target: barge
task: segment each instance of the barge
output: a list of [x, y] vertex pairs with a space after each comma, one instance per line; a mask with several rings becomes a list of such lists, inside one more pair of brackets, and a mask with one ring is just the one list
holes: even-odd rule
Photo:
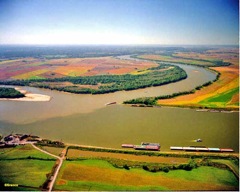
[[117, 104], [117, 102], [110, 102], [105, 104], [106, 106], [111, 105]]
[[132, 144], [122, 144], [122, 148], [134, 148], [134, 145]]
[[122, 144], [122, 148], [132, 148], [136, 150], [144, 150], [155, 151], [159, 151], [160, 149], [160, 145], [161, 144], [157, 143], [141, 142], [141, 145], [126, 144]]
[[185, 147], [171, 146], [170, 149], [173, 150], [187, 151], [198, 152], [234, 152], [234, 150], [230, 148], [209, 148], [202, 146], [195, 146]]

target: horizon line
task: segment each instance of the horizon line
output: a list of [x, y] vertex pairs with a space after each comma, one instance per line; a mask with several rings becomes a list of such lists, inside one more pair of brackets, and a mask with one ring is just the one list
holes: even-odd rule
[[238, 46], [239, 48], [239, 44], [0, 44], [0, 46]]

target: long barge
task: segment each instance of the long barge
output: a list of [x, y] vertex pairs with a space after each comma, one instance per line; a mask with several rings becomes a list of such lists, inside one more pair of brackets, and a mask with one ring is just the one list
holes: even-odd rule
[[122, 144], [122, 148], [132, 148], [136, 150], [144, 150], [155, 151], [159, 151], [160, 149], [160, 144], [158, 143], [152, 143], [146, 142], [142, 142], [141, 145], [126, 144]]
[[194, 146], [196, 147], [190, 146], [192, 147], [185, 147], [171, 146], [170, 149], [173, 150], [191, 151], [198, 152], [234, 152], [234, 150], [230, 148], [214, 148], [200, 147]]

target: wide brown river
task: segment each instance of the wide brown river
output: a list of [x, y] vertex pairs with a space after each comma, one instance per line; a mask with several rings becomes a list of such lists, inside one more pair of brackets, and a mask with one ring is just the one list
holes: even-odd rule
[[[120, 104], [125, 100], [146, 96], [156, 96], [174, 93], [180, 91], [186, 91], [215, 78], [216, 74], [203, 68], [184, 65], [179, 65], [187, 72], [188, 78], [182, 81], [162, 86], [130, 91], [123, 91], [109, 94], [99, 95], [78, 95], [28, 87], [23, 87], [23, 89], [36, 93], [49, 95], [53, 98], [48, 102], [31, 102], [9, 101], [0, 101], [0, 133], [4, 135], [9, 134], [12, 132], [35, 134], [45, 138], [60, 140], [64, 142], [88, 145], [120, 148], [122, 143], [138, 144], [143, 141], [148, 142], [160, 142], [162, 151], [169, 150], [169, 146], [186, 146], [199, 145], [208, 147], [231, 148], [239, 152], [239, 113], [221, 113], [197, 112], [193, 109], [169, 108], [165, 107], [157, 108], [134, 108]], [[118, 105], [105, 106], [106, 103], [117, 101]], [[202, 138], [203, 143], [195, 143], [194, 139]]]

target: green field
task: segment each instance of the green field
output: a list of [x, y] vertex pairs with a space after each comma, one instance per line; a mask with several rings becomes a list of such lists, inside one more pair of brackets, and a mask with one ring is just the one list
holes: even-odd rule
[[96, 160], [67, 161], [65, 161], [59, 175], [54, 189], [57, 190], [238, 190], [238, 181], [232, 172], [222, 169], [211, 167], [202, 166], [190, 171], [180, 170], [172, 170], [167, 173], [163, 172], [156, 172], [154, 173], [146, 171], [141, 168], [130, 168], [129, 170], [115, 167], [106, 161], [94, 159]]
[[[1, 148], [0, 151], [0, 190], [8, 191], [17, 190], [39, 190], [47, 178], [47, 174], [50, 173], [55, 163], [55, 158], [54, 158], [35, 149], [30, 145], [25, 145], [23, 146], [19, 146], [12, 148]], [[7, 184], [13, 185], [18, 185], [18, 187], [3, 186]]]
[[27, 189], [32, 190], [40, 190], [40, 186], [44, 183], [47, 178], [47, 174], [51, 172], [52, 168], [55, 163], [55, 161], [40, 160], [29, 160], [27, 159], [23, 160], [1, 160], [0, 163], [0, 190], [8, 191], [17, 190], [22, 190], [18, 187], [11, 188], [13, 187], [4, 187], [4, 184], [15, 184], [20, 185], [23, 187], [22, 189], [27, 190]]
[[[219, 107], [225, 107], [231, 100], [235, 94], [239, 93], [239, 87], [237, 87], [232, 89], [231, 89], [224, 92], [218, 95], [216, 95], [212, 97], [206, 99], [200, 102], [200, 104], [205, 105], [203, 106]], [[240, 103], [235, 103], [235, 105], [237, 105]]]
[[37, 146], [44, 150], [48, 152], [57, 156], [59, 156], [59, 153], [60, 155], [63, 150], [63, 148], [54, 147], [44, 146]]
[[48, 155], [37, 150], [30, 145], [25, 145], [23, 146], [18, 146], [14, 148], [0, 149], [0, 158], [1, 160], [14, 159], [29, 159], [33, 158], [38, 159], [52, 160], [54, 161], [56, 159]]

